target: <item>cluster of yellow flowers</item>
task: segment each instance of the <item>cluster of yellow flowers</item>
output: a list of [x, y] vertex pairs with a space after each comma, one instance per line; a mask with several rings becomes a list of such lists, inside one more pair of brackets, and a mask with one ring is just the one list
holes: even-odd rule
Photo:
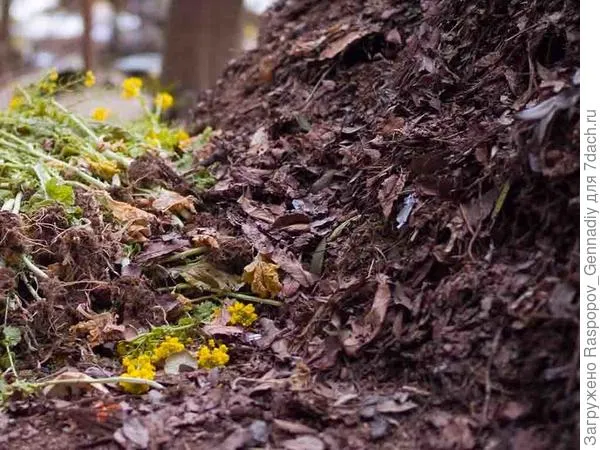
[[167, 110], [168, 109], [173, 105], [174, 101], [173, 97], [168, 93], [166, 92], [162, 92], [157, 94], [154, 100], [154, 103], [157, 108], [163, 111]]
[[92, 119], [98, 121], [102, 122], [106, 120], [109, 116], [111, 112], [108, 108], [102, 107], [97, 107], [92, 111], [91, 116]]
[[[122, 363], [126, 371], [122, 376], [152, 380], [155, 378], [156, 371], [149, 355], [143, 354], [135, 358], [124, 357]], [[127, 392], [134, 394], [141, 394], [146, 392], [149, 390], [149, 386], [144, 384], [125, 382], [119, 382], [120, 386]]]
[[89, 88], [95, 85], [96, 81], [95, 74], [90, 70], [88, 70], [85, 74], [84, 81], [84, 85]]
[[139, 96], [141, 92], [141, 89], [143, 85], [143, 81], [138, 77], [131, 77], [124, 80], [122, 84], [122, 92], [121, 94], [123, 98], [128, 99], [135, 98]]
[[244, 304], [240, 302], [236, 302], [231, 305], [227, 307], [227, 311], [229, 312], [231, 316], [228, 322], [234, 325], [239, 324], [243, 326], [248, 327], [252, 325], [256, 321], [258, 317], [252, 304]]
[[204, 345], [199, 348], [197, 352], [198, 362], [199, 366], [206, 369], [210, 369], [226, 365], [229, 360], [228, 349], [223, 343], [217, 347], [214, 340], [210, 338], [208, 345]]
[[171, 355], [180, 352], [184, 350], [185, 346], [181, 343], [177, 337], [167, 337], [160, 345], [155, 348], [152, 357], [152, 361], [156, 363], [162, 361]]
[[[154, 380], [156, 373], [156, 365], [162, 362], [168, 357], [185, 349], [184, 344], [176, 337], [167, 336], [153, 351], [145, 353], [133, 358], [126, 355], [121, 361], [126, 371], [120, 376], [138, 378], [149, 380]], [[202, 345], [197, 351], [198, 365], [203, 368], [210, 369], [226, 365], [229, 361], [228, 349], [226, 345], [222, 344], [217, 346], [214, 340], [210, 339], [206, 345]], [[127, 392], [134, 394], [142, 394], [150, 390], [148, 385], [123, 381], [118, 384]]]

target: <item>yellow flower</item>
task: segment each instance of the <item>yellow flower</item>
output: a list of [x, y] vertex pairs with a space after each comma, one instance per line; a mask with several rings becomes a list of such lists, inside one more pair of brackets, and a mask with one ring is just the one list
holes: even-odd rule
[[96, 79], [94, 74], [91, 70], [87, 70], [89, 71], [86, 71], [83, 84], [88, 88], [94, 86], [96, 82]]
[[[141, 379], [153, 380], [155, 377], [155, 368], [152, 363], [150, 355], [143, 354], [136, 358], [124, 357], [122, 363], [126, 370], [127, 371], [120, 376], [126, 377], [143, 378]], [[141, 394], [146, 392], [150, 389], [148, 385], [128, 382], [120, 382], [119, 385], [127, 392], [134, 394]]]
[[101, 122], [106, 120], [109, 116], [111, 112], [108, 108], [102, 107], [97, 107], [92, 111], [91, 116], [92, 119]]
[[11, 110], [15, 110], [17, 109], [24, 104], [24, 100], [23, 96], [19, 95], [14, 95], [11, 99], [9, 105], [9, 109]]
[[57, 71], [55, 70], [57, 69], [52, 69], [52, 70], [49, 75], [49, 80], [54, 82], [57, 81], [59, 76]]
[[244, 304], [240, 302], [235, 302], [235, 303], [227, 307], [227, 309], [231, 316], [228, 322], [233, 325], [239, 324], [243, 326], [248, 327], [252, 325], [256, 321], [258, 317], [252, 304]]
[[184, 346], [177, 337], [166, 337], [166, 339], [157, 347], [154, 350], [152, 358], [153, 362], [159, 362], [165, 359], [171, 355], [180, 351], [184, 350]]
[[159, 138], [159, 134], [156, 131], [152, 130], [146, 134], [145, 139], [146, 143], [147, 143], [152, 146], [156, 147], [160, 147], [161, 143]]
[[143, 83], [141, 79], [137, 77], [131, 77], [124, 80], [122, 84], [122, 97], [128, 99], [134, 98], [139, 96], [143, 85]]
[[154, 100], [154, 103], [156, 107], [164, 111], [168, 109], [173, 105], [174, 101], [173, 97], [168, 93], [166, 92], [162, 92], [157, 94]]
[[55, 82], [51, 81], [42, 81], [39, 86], [41, 93], [44, 94], [52, 95], [56, 92], [56, 88], [57, 86]]
[[175, 133], [175, 137], [179, 145], [186, 143], [190, 138], [189, 134], [184, 130], [180, 129]]
[[211, 369], [216, 367], [225, 366], [229, 361], [228, 348], [222, 344], [217, 348], [214, 340], [211, 339], [208, 344], [200, 347], [197, 353], [198, 361], [199, 366], [206, 369]]

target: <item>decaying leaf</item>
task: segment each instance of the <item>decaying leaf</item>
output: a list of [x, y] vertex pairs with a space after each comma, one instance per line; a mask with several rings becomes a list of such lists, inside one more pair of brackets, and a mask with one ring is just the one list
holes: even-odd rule
[[217, 269], [209, 263], [204, 261], [199, 261], [178, 267], [170, 269], [171, 273], [175, 275], [179, 275], [187, 282], [202, 290], [218, 289], [232, 291], [237, 291], [243, 284], [240, 280], [239, 276], [227, 273]]
[[115, 219], [126, 227], [130, 240], [137, 242], [144, 242], [151, 233], [150, 224], [156, 221], [156, 216], [133, 206], [127, 203], [113, 200], [107, 192], [102, 192], [99, 196], [102, 203], [110, 212]]
[[44, 396], [63, 399], [81, 395], [84, 391], [89, 391], [93, 389], [103, 394], [108, 394], [109, 392], [105, 386], [99, 383], [91, 383], [95, 379], [74, 369], [62, 372], [52, 379], [55, 380], [72, 380], [72, 383], [56, 384], [47, 385], [43, 390]]
[[197, 358], [188, 351], [184, 350], [185, 351], [178, 352], [168, 356], [164, 362], [164, 370], [165, 374], [171, 375], [175, 375], [183, 372], [197, 369], [198, 365]]
[[342, 344], [346, 353], [351, 356], [356, 356], [361, 348], [370, 342], [376, 337], [380, 330], [386, 315], [387, 309], [391, 299], [391, 291], [388, 282], [388, 277], [380, 273], [377, 277], [378, 285], [374, 300], [370, 310], [365, 316], [351, 323], [351, 331], [343, 340]]
[[359, 31], [355, 31], [351, 32], [332, 42], [321, 52], [319, 56], [319, 60], [324, 60], [333, 58], [345, 50], [349, 46], [353, 43], [357, 41], [365, 36], [370, 33], [370, 30], [363, 30]]
[[392, 175], [383, 182], [378, 193], [378, 198], [384, 214], [385, 219], [387, 220], [391, 214], [394, 204], [404, 187], [407, 178], [406, 174], [402, 173], [397, 175]]
[[278, 270], [279, 266], [269, 261], [266, 257], [261, 254], [259, 254], [254, 261], [245, 267], [242, 280], [249, 285], [253, 293], [263, 298], [273, 297], [281, 291], [282, 286], [279, 280]]
[[108, 342], [122, 340], [124, 336], [124, 326], [116, 324], [116, 318], [113, 312], [106, 312], [93, 315], [89, 320], [78, 323], [70, 328], [70, 332], [78, 336], [85, 337], [92, 347]]
[[287, 273], [302, 286], [308, 287], [314, 284], [317, 278], [316, 275], [313, 274], [304, 269], [300, 260], [291, 254], [283, 250], [275, 250], [271, 256], [272, 260], [284, 271]]
[[218, 237], [218, 233], [215, 229], [203, 228], [196, 230], [195, 234], [192, 235], [191, 240], [195, 247], [208, 247], [214, 249], [220, 248]]
[[152, 206], [155, 209], [162, 212], [169, 212], [186, 217], [190, 215], [190, 213], [196, 213], [195, 207], [191, 198], [182, 196], [176, 192], [163, 189], [157, 198], [153, 201]]

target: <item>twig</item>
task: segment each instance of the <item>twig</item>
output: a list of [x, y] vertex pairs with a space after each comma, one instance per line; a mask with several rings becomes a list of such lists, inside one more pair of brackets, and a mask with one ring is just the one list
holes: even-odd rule
[[496, 333], [493, 340], [491, 349], [486, 368], [485, 391], [485, 397], [483, 409], [482, 414], [482, 419], [483, 423], [486, 423], [488, 414], [489, 404], [491, 396], [491, 372], [493, 361], [499, 345], [500, 337], [503, 329], [501, 326]]

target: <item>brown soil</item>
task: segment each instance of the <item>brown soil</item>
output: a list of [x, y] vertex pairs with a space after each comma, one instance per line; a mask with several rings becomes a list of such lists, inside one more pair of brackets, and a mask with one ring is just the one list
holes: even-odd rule
[[[169, 389], [137, 398], [122, 396], [121, 413], [99, 420], [97, 398], [74, 401], [14, 400], [0, 422], [2, 448], [166, 448], [401, 449], [577, 449], [578, 394], [578, 140], [578, 87], [571, 81], [579, 66], [578, 3], [569, 1], [507, 2], [344, 0], [333, 2], [301, 0], [279, 3], [266, 17], [258, 49], [231, 63], [215, 91], [205, 93], [194, 112], [193, 125], [198, 131], [209, 125], [224, 131], [210, 146], [220, 162], [212, 168], [219, 182], [204, 194], [197, 224], [217, 228], [237, 237], [211, 258], [220, 266], [242, 267], [253, 257], [248, 246], [267, 254], [283, 269], [283, 309], [261, 308], [260, 340], [232, 341], [232, 366], [220, 372], [195, 372], [165, 382]], [[96, 298], [126, 299], [120, 313], [133, 320], [157, 322], [148, 306], [166, 302], [145, 283], [123, 277], [108, 288], [98, 288]], [[547, 117], [514, 116], [518, 112], [557, 96], [562, 103]], [[52, 253], [72, 255], [71, 239], [102, 239], [96, 234], [66, 235], [52, 242], [60, 248]], [[135, 178], [162, 178], [168, 187], [178, 182], [159, 165]], [[1, 234], [13, 245], [24, 245], [19, 235]]]

